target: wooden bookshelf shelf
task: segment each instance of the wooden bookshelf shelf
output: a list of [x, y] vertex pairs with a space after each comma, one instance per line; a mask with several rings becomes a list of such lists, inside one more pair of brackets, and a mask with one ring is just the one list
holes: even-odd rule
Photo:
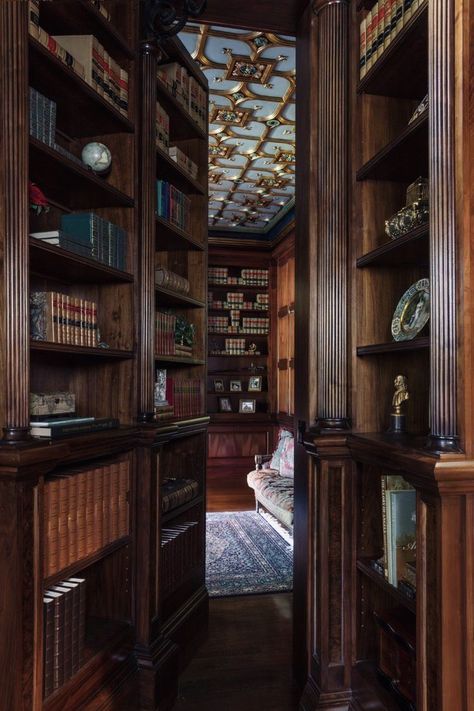
[[266, 353], [261, 353], [256, 355], [234, 354], [228, 354], [230, 353], [222, 354], [217, 354], [209, 353], [209, 358], [232, 358], [253, 359], [266, 358], [268, 357]]
[[[270, 309], [245, 309], [239, 308], [241, 309], [237, 309], [242, 313], [250, 313], [257, 314], [268, 315]], [[228, 312], [233, 309], [227, 308], [216, 308], [210, 306], [208, 310], [210, 313], [215, 312]]]
[[272, 420], [272, 415], [266, 412], [246, 413], [233, 412], [231, 413], [226, 412], [222, 413], [217, 412], [211, 414], [211, 423], [216, 422], [214, 423], [248, 422], [267, 422]]
[[370, 662], [359, 662], [354, 666], [353, 677], [353, 688], [357, 689], [358, 693], [357, 699], [358, 709], [361, 711], [373, 711], [373, 709], [383, 709], [383, 711], [413, 711], [406, 704], [402, 705], [398, 703], [395, 697], [381, 684], [379, 675], [375, 664]]
[[[116, 108], [97, 93], [91, 86], [34, 38], [30, 36], [29, 41], [30, 63], [30, 84], [48, 98], [57, 102], [60, 107], [58, 114], [58, 127], [69, 135], [77, 137], [86, 137], [100, 134], [123, 133], [130, 133], [134, 131], [134, 124]], [[51, 6], [61, 6], [63, 3], [51, 3]], [[75, 2], [70, 6], [76, 6]]]
[[189, 296], [177, 293], [163, 287], [156, 286], [155, 289], [157, 302], [161, 306], [181, 306], [189, 308], [205, 308], [205, 302], [199, 300]]
[[63, 3], [59, 2], [45, 3], [41, 6], [41, 25], [50, 35], [71, 34], [93, 34], [104, 46], [109, 53], [132, 60], [136, 54], [122, 35], [114, 25], [113, 20], [109, 22], [89, 0], [76, 0], [72, 3]]
[[133, 207], [134, 203], [133, 198], [110, 185], [103, 179], [96, 176], [93, 172], [69, 159], [40, 141], [30, 136], [30, 168], [32, 181], [41, 185], [46, 195], [50, 195], [72, 209], [106, 207]]
[[86, 624], [86, 642], [83, 663], [79, 671], [62, 686], [45, 699], [42, 708], [46, 711], [60, 711], [74, 708], [68, 704], [70, 695], [76, 687], [86, 683], [95, 669], [121, 649], [130, 649], [133, 642], [133, 629], [128, 623], [113, 620], [94, 618], [88, 618]]
[[[424, 3], [407, 23], [358, 85], [358, 92], [378, 95], [421, 100], [426, 94], [428, 90], [428, 14], [427, 3]], [[365, 0], [365, 6], [375, 4], [370, 0]]]
[[187, 511], [199, 505], [202, 505], [204, 501], [204, 497], [201, 495], [199, 495], [190, 501], [167, 512], [162, 514], [161, 518], [162, 524], [166, 524], [175, 519]]
[[157, 156], [157, 174], [160, 178], [167, 177], [178, 189], [187, 194], [205, 195], [207, 192], [207, 187], [203, 186], [199, 181], [195, 179], [182, 168], [167, 153], [157, 146], [156, 150]]
[[[249, 370], [222, 370], [213, 370], [212, 373], [209, 373], [210, 376], [233, 376], [250, 377], [256, 375], [267, 377], [267, 370], [259, 370], [256, 372]], [[214, 392], [211, 394], [219, 394]]]
[[417, 227], [406, 234], [396, 239], [391, 240], [384, 244], [358, 258], [355, 265], [359, 268], [370, 266], [395, 266], [425, 264], [429, 264], [429, 225], [425, 224]]
[[397, 588], [389, 583], [387, 580], [370, 566], [370, 559], [362, 558], [357, 561], [357, 569], [365, 576], [371, 580], [382, 590], [389, 595], [399, 604], [415, 614], [416, 611], [416, 601], [411, 599]]
[[130, 535], [119, 539], [109, 544], [95, 553], [89, 556], [77, 561], [69, 566], [51, 576], [45, 578], [43, 583], [45, 588], [58, 584], [59, 581], [72, 577], [77, 576], [78, 573], [113, 553], [117, 550], [125, 546], [130, 544], [131, 540]]
[[77, 358], [121, 359], [133, 359], [135, 355], [134, 351], [123, 350], [108, 348], [95, 348], [83, 346], [54, 343], [43, 341], [30, 340], [30, 347], [31, 351], [40, 354], [65, 354]]
[[161, 363], [167, 363], [173, 365], [185, 365], [183, 366], [205, 365], [205, 360], [199, 359], [182, 357], [178, 356], [166, 355], [155, 354], [155, 361]]
[[215, 336], [238, 337], [246, 337], [258, 339], [266, 339], [270, 336], [270, 332], [263, 334], [262, 333], [258, 334], [249, 332], [245, 332], [241, 331], [237, 333], [233, 332], [219, 331], [209, 331], [208, 334], [210, 336]]
[[429, 337], [419, 337], [409, 341], [395, 341], [387, 343], [383, 343], [357, 347], [357, 356], [378, 355], [378, 354], [393, 353], [410, 352], [423, 349], [429, 349], [430, 345], [430, 341]]
[[162, 217], [156, 216], [156, 249], [159, 251], [164, 250], [185, 249], [204, 251], [204, 246], [191, 235]]
[[406, 182], [410, 182], [420, 175], [424, 176], [428, 174], [428, 111], [425, 111], [421, 116], [406, 127], [404, 131], [380, 151], [356, 172], [356, 180], [390, 180]]
[[250, 398], [261, 396], [266, 397], [269, 391], [265, 388], [260, 391], [250, 391], [246, 390], [238, 391], [225, 390], [217, 392], [213, 390], [208, 390], [208, 395], [219, 397], [224, 395], [231, 396], [235, 396], [244, 397], [248, 396]]
[[133, 274], [121, 271], [53, 245], [48, 244], [41, 240], [30, 237], [30, 265], [32, 274], [44, 276], [49, 276], [76, 283], [134, 283], [134, 278]]
[[170, 117], [170, 140], [172, 141], [193, 138], [199, 138], [207, 141], [207, 135], [191, 117], [190, 115], [169, 90], [161, 81], [157, 80], [157, 88], [158, 100]]

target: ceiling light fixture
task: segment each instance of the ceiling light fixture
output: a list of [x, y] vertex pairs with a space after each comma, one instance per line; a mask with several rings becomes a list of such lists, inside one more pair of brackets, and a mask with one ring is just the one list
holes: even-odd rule
[[197, 18], [206, 8], [207, 0], [145, 0], [144, 23], [144, 29], [146, 41], [154, 40], [159, 44], [165, 40], [179, 33], [187, 23], [190, 18]]

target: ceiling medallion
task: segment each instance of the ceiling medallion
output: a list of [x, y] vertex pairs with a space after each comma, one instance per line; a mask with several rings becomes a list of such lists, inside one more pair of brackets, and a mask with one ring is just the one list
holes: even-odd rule
[[287, 181], [279, 177], [262, 176], [255, 183], [256, 187], [273, 188], [278, 188], [286, 184]]
[[275, 155], [273, 162], [276, 163], [294, 164], [296, 159], [295, 153], [290, 151], [279, 150]]
[[252, 40], [252, 44], [258, 49], [265, 47], [271, 44], [269, 39], [265, 36], [264, 35], [260, 35]]
[[209, 145], [209, 155], [219, 158], [225, 159], [229, 159], [232, 153], [235, 148], [235, 146], [231, 144], [227, 145], [223, 144], [221, 145]]
[[280, 126], [280, 121], [276, 119], [270, 119], [265, 122], [267, 127], [272, 128], [274, 128]]
[[216, 107], [212, 112], [210, 118], [210, 123], [220, 123], [228, 126], [232, 125], [243, 126], [247, 123], [250, 113], [249, 111], [244, 111], [236, 109], [229, 109]]
[[238, 80], [244, 82], [258, 83], [265, 84], [273, 70], [275, 63], [273, 60], [264, 60], [260, 59], [253, 61], [244, 56], [231, 56], [227, 72], [225, 79], [230, 80]]
[[224, 173], [212, 172], [209, 175], [209, 182], [215, 184], [219, 184], [221, 181]]
[[256, 199], [246, 197], [243, 204], [244, 206], [253, 208], [258, 206], [259, 207], [267, 207], [271, 205], [273, 199], [266, 199], [260, 196]]

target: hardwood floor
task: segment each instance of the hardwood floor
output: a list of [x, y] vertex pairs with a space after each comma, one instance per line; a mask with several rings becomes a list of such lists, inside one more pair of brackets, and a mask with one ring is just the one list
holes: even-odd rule
[[173, 711], [265, 711], [297, 711], [297, 693], [292, 681], [292, 595], [288, 593], [281, 594], [246, 596], [210, 600], [209, 637], [181, 677], [178, 700]]
[[208, 470], [207, 483], [207, 512], [237, 511], [254, 510], [255, 506], [255, 499], [253, 490], [246, 484], [246, 472], [239, 476], [219, 475]]

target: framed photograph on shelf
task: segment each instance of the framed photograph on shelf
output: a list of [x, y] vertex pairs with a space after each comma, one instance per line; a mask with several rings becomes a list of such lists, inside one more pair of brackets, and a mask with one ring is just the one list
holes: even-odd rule
[[219, 412], [232, 412], [232, 406], [231, 401], [229, 398], [225, 397], [220, 397], [219, 400]]
[[262, 376], [251, 376], [249, 379], [248, 387], [248, 391], [251, 392], [261, 392], [262, 388]]
[[251, 413], [255, 413], [256, 409], [256, 400], [252, 399], [240, 399], [239, 404], [239, 413], [249, 414]]
[[225, 388], [224, 387], [224, 383], [223, 379], [219, 379], [214, 379], [214, 391], [217, 392], [224, 392]]
[[230, 383], [230, 391], [233, 392], [241, 392], [242, 390], [242, 384], [241, 380], [231, 380]]

